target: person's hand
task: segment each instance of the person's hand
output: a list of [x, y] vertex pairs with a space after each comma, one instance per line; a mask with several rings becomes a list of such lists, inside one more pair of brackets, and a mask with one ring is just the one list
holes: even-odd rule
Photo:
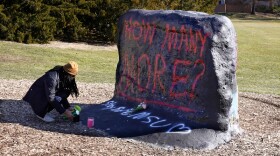
[[70, 107], [66, 109], [69, 110], [71, 113], [74, 109], [70, 106]]
[[67, 108], [65, 112], [64, 113], [64, 115], [71, 121], [73, 121], [73, 117], [74, 118], [71, 112], [71, 110], [70, 112]]
[[59, 96], [55, 96], [54, 99], [55, 100], [58, 102], [59, 102], [63, 99]]

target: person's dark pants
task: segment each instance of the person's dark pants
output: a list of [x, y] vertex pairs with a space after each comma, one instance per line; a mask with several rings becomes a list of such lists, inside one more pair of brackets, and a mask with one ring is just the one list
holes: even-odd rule
[[[60, 104], [64, 107], [62, 108], [67, 109], [71, 106], [70, 105], [67, 99], [65, 98], [63, 98], [60, 102]], [[55, 108], [52, 103], [49, 103], [47, 111], [47, 113], [51, 111]]]

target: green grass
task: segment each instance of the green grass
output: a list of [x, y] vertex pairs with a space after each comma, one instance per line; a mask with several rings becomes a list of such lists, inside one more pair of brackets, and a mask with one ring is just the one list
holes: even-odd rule
[[0, 42], [0, 69], [1, 73], [0, 78], [9, 79], [35, 79], [42, 75], [49, 69], [50, 69], [56, 65], [63, 65], [70, 60], [76, 61], [79, 65], [79, 73], [77, 77], [77, 81], [88, 82], [114, 83], [115, 79], [115, 73], [116, 67], [118, 60], [118, 53], [109, 51], [89, 51], [68, 49], [52, 48], [46, 48], [36, 47], [29, 45], [25, 45], [17, 43], [7, 42]]
[[[5, 42], [0, 42], [0, 78], [11, 79], [35, 79], [42, 75], [47, 70], [58, 64], [62, 65], [71, 60], [77, 61], [79, 65], [79, 74], [77, 78], [78, 81], [82, 82], [115, 83], [115, 72], [118, 60], [118, 52], [100, 51], [86, 51], [69, 49], [49, 48], [41, 48], [17, 43]], [[270, 18], [265, 19], [256, 17], [250, 15], [248, 18], [244, 17], [242, 19], [231, 16], [232, 21], [235, 27], [237, 33], [238, 51], [238, 59], [237, 76], [239, 91], [244, 92], [252, 92], [270, 94], [276, 94], [280, 95], [280, 20], [274, 20]]]
[[280, 21], [247, 20], [238, 20], [232, 19], [234, 25], [237, 32], [238, 52], [238, 62], [237, 75], [238, 83], [240, 91], [263, 93], [272, 94], [276, 94], [280, 95]]

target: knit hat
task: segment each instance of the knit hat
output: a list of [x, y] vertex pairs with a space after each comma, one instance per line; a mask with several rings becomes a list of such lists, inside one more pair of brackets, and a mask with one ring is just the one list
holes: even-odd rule
[[72, 75], [76, 76], [78, 72], [78, 64], [77, 63], [73, 61], [69, 61], [68, 63], [63, 66], [63, 69], [68, 73]]

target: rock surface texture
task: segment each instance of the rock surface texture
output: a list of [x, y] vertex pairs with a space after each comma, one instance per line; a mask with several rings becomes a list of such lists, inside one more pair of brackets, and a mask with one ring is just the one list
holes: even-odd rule
[[[118, 41], [119, 61], [116, 72], [116, 81], [114, 95], [112, 99], [99, 105], [94, 105], [87, 108], [81, 112], [81, 118], [84, 125], [88, 116], [93, 116], [97, 119], [95, 128], [102, 130], [111, 135], [119, 137], [133, 137], [155, 143], [167, 145], [177, 145], [182, 147], [205, 148], [214, 148], [219, 144], [229, 141], [233, 134], [239, 133], [238, 118], [238, 92], [236, 78], [237, 53], [236, 34], [233, 25], [230, 20], [226, 17], [218, 15], [209, 15], [201, 12], [177, 11], [166, 11], [130, 10], [121, 17], [118, 24]], [[141, 102], [147, 104], [147, 109], [133, 113], [134, 108]]]

